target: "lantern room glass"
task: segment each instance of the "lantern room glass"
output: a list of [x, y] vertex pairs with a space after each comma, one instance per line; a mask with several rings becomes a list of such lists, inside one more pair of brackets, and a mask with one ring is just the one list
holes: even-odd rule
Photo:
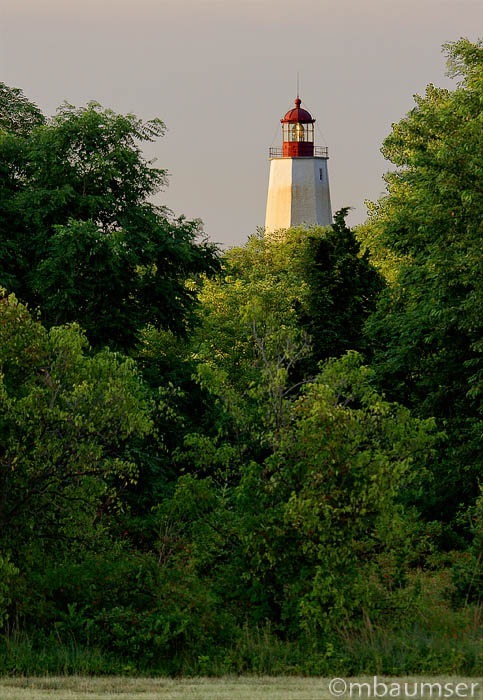
[[313, 123], [302, 123], [298, 122], [292, 123], [282, 123], [283, 133], [283, 142], [314, 142], [314, 127]]

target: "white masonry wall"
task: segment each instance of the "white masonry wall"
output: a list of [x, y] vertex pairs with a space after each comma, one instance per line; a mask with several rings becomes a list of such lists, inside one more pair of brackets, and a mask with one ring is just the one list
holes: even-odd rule
[[316, 158], [300, 157], [296, 158], [271, 158], [265, 227], [267, 233], [300, 225], [330, 225], [332, 220], [327, 163], [327, 158]]
[[265, 226], [266, 232], [272, 232], [281, 229], [290, 227], [292, 200], [292, 158], [276, 158], [270, 160], [270, 169]]

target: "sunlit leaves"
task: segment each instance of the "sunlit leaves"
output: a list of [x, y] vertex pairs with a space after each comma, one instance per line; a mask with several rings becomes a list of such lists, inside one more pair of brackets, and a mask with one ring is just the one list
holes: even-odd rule
[[437, 498], [437, 511], [443, 506], [451, 515], [462, 499], [475, 498], [479, 456], [481, 452], [481, 404], [478, 396], [481, 385], [481, 320], [483, 305], [483, 272], [481, 249], [483, 212], [482, 181], [482, 127], [483, 47], [463, 39], [446, 46], [451, 74], [462, 76], [461, 86], [452, 92], [428, 85], [425, 95], [415, 97], [416, 106], [394, 128], [384, 143], [383, 154], [399, 168], [386, 176], [387, 194], [369, 209], [369, 222], [359, 231], [390, 283], [367, 327], [375, 352], [375, 362], [379, 377], [389, 396], [406, 402], [421, 416], [435, 415], [451, 435], [438, 484], [445, 484]]
[[34, 527], [40, 537], [82, 538], [106, 508], [115, 508], [119, 489], [136, 479], [137, 469], [127, 450], [130, 440], [144, 436], [151, 430], [150, 405], [132, 360], [105, 350], [91, 356], [86, 339], [77, 326], [54, 327], [48, 332], [29, 316], [27, 309], [12, 296], [3, 298], [0, 307], [1, 421], [2, 450], [0, 456], [0, 520], [13, 546], [18, 536], [23, 541]]

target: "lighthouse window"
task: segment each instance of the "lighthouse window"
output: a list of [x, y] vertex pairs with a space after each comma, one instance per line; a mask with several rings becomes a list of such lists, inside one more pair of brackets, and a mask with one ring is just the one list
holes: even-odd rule
[[283, 142], [313, 142], [314, 138], [313, 137], [314, 128], [312, 123], [303, 124], [299, 122], [294, 123], [283, 123]]
[[323, 181], [323, 169], [321, 168], [319, 168], [319, 171], [320, 181]]
[[292, 141], [297, 141], [299, 142], [304, 141], [304, 128], [302, 124], [300, 123], [296, 123], [292, 128]]

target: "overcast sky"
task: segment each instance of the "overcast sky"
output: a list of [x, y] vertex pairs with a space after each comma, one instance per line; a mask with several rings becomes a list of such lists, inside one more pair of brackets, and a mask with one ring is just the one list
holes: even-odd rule
[[280, 120], [296, 96], [296, 74], [300, 72], [300, 97], [317, 121], [316, 143], [329, 146], [329, 175], [333, 209], [352, 205], [351, 224], [362, 223], [366, 216], [364, 199], [375, 199], [385, 190], [381, 175], [389, 168], [378, 150], [390, 129], [413, 105], [412, 94], [422, 93], [429, 82], [446, 87], [455, 86], [446, 76], [441, 44], [465, 36], [474, 41], [482, 33], [483, 5], [479, 0], [168, 0], [3, 0], [1, 8], [0, 53], [1, 81], [19, 88], [49, 116], [65, 100], [79, 106], [92, 99], [119, 112], [132, 112], [145, 119], [159, 116], [168, 126], [167, 134], [145, 151], [170, 173], [170, 186], [157, 200], [189, 218], [202, 218], [209, 238], [227, 245], [240, 244], [264, 222], [269, 167], [268, 146], [281, 144]]

